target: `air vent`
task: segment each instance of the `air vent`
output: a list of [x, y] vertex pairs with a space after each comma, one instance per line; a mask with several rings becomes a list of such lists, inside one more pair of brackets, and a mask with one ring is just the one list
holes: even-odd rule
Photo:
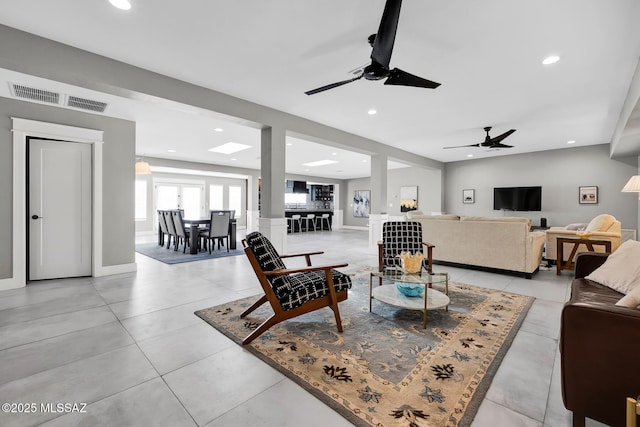
[[107, 106], [107, 103], [88, 99], [76, 97], [70, 95], [67, 99], [67, 106], [75, 108], [82, 109], [94, 112], [104, 112]]
[[11, 92], [15, 97], [41, 102], [53, 104], [59, 104], [60, 94], [42, 89], [34, 88], [22, 85], [10, 83]]

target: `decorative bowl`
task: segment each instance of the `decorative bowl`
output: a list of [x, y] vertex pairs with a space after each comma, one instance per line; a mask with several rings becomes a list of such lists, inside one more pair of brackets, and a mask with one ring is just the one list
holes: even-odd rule
[[416, 273], [420, 271], [422, 267], [422, 262], [424, 258], [423, 254], [419, 252], [413, 255], [408, 252], [402, 252], [399, 256], [401, 260], [402, 269], [408, 273]]
[[416, 297], [420, 296], [424, 293], [425, 287], [424, 285], [416, 283], [400, 282], [395, 282], [396, 288], [404, 295], [408, 297]]

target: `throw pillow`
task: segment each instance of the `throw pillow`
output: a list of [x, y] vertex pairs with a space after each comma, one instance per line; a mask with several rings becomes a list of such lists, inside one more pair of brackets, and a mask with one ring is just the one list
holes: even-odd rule
[[581, 231], [585, 230], [588, 224], [586, 223], [575, 223], [565, 226], [565, 230], [580, 231]]
[[620, 306], [632, 308], [640, 308], [640, 286], [636, 286], [636, 287], [632, 289], [629, 293], [619, 300], [615, 305]]
[[608, 257], [604, 264], [585, 277], [586, 278], [611, 288], [626, 295], [640, 283], [640, 263], [637, 262], [640, 260], [640, 242], [633, 240], [628, 240], [621, 245], [615, 252]]
[[591, 220], [584, 231], [606, 231], [615, 223], [616, 219], [612, 215], [604, 214], [600, 214]]

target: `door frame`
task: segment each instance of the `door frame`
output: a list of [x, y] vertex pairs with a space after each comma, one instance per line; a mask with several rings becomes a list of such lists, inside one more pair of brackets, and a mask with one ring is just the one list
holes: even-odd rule
[[17, 288], [26, 286], [27, 266], [26, 196], [27, 192], [26, 164], [27, 158], [27, 137], [58, 139], [73, 142], [91, 144], [92, 150], [92, 276], [96, 277], [108, 274], [102, 265], [102, 230], [103, 216], [102, 212], [103, 190], [103, 131], [12, 117], [13, 145], [13, 236], [12, 277], [0, 280], [0, 290]]

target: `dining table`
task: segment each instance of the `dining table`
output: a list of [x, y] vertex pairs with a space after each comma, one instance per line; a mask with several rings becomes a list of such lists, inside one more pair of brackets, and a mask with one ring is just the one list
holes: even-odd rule
[[[193, 219], [184, 218], [183, 223], [190, 228], [190, 254], [196, 254], [198, 253], [200, 225], [210, 226], [211, 222], [211, 218], [205, 218]], [[236, 219], [231, 219], [229, 226], [229, 240], [228, 238], [229, 249], [236, 249]]]

